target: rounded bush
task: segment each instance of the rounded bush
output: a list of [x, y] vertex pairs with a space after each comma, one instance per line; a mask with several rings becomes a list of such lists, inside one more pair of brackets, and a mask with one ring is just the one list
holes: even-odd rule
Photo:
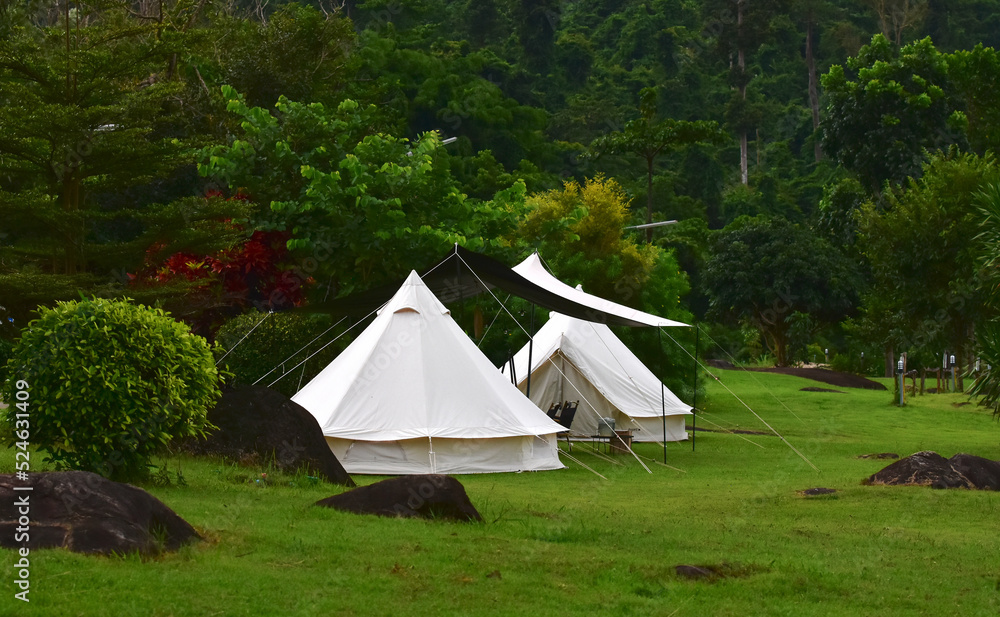
[[[57, 467], [94, 471], [118, 479], [146, 476], [151, 456], [175, 438], [203, 436], [210, 427], [205, 415], [218, 399], [220, 378], [210, 347], [205, 340], [161, 310], [122, 301], [97, 299], [57, 303], [55, 308], [39, 308], [39, 318], [27, 324], [8, 364], [8, 378], [0, 391], [0, 398], [13, 403], [26, 385], [31, 446], [44, 449]], [[7, 411], [8, 421], [13, 425], [16, 413], [25, 412], [12, 404]]]

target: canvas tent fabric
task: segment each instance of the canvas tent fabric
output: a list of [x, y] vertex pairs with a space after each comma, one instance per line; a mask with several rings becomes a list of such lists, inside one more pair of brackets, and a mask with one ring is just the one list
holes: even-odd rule
[[[498, 289], [547, 309], [586, 320], [621, 326], [637, 327], [656, 326], [682, 326], [686, 324], [660, 318], [574, 289], [546, 273], [536, 253], [514, 269], [487, 256], [456, 245], [450, 253], [420, 277], [440, 301], [446, 304]], [[343, 315], [364, 315], [379, 309], [399, 288], [401, 283], [395, 283], [345, 297], [314, 304], [304, 310], [325, 312]]]
[[600, 315], [612, 315], [632, 323], [652, 327], [687, 327], [688, 325], [637, 310], [587, 293], [578, 287], [574, 288], [561, 281], [548, 272], [541, 260], [540, 255], [536, 252], [511, 269], [529, 281], [559, 296], [591, 309], [594, 318], [587, 320], [620, 325], [609, 320], [599, 318]]
[[291, 399], [315, 415], [331, 448], [348, 472], [354, 474], [478, 473], [561, 469], [555, 434], [563, 429], [539, 410], [500, 373], [451, 318], [449, 312], [413, 271], [371, 324], [337, 358]]
[[[632, 429], [634, 442], [664, 442], [664, 419], [666, 424], [666, 441], [687, 440], [685, 421], [692, 409], [667, 389], [606, 325], [581, 320], [552, 312], [548, 321], [535, 335], [531, 352], [531, 378], [530, 399], [541, 409], [549, 409], [550, 405], [566, 401], [580, 401], [570, 429], [570, 436], [587, 437], [598, 435], [599, 418], [614, 417], [616, 429]], [[526, 344], [513, 358], [513, 374], [521, 391], [526, 391], [527, 385], [529, 348]], [[509, 364], [502, 369], [510, 380], [511, 368]]]

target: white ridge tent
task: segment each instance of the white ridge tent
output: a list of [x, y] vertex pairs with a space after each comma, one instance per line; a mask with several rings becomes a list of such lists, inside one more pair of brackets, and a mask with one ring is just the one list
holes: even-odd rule
[[356, 340], [291, 399], [311, 412], [318, 420], [328, 444], [348, 472], [363, 474], [480, 473], [563, 469], [558, 456], [556, 433], [563, 430], [510, 384], [451, 318], [449, 312], [413, 271], [403, 285]]
[[[533, 341], [530, 398], [540, 409], [547, 410], [552, 404], [579, 400], [579, 406], [570, 428], [570, 436], [589, 437], [597, 434], [599, 418], [614, 417], [616, 430], [632, 429], [634, 441], [645, 442], [677, 441], [687, 439], [685, 421], [692, 408], [681, 401], [638, 359], [606, 325], [582, 320], [552, 312], [548, 321], [536, 334]], [[527, 344], [513, 357], [513, 366], [519, 389], [524, 392], [527, 387], [529, 349]], [[510, 377], [510, 363], [501, 369]], [[664, 440], [664, 420], [666, 425], [666, 440]]]

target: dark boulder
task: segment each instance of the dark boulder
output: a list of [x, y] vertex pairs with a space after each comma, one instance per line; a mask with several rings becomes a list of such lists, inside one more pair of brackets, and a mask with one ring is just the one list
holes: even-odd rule
[[[176, 550], [187, 541], [200, 538], [195, 529], [159, 500], [140, 488], [108, 480], [94, 473], [78, 471], [29, 473], [27, 481], [15, 480], [14, 475], [0, 475], [0, 546], [8, 548], [63, 548], [82, 553], [105, 554], [137, 552], [151, 554], [166, 550]], [[20, 528], [25, 520], [29, 521], [26, 539]], [[25, 486], [31, 486], [32, 490], [14, 490]]]
[[1000, 491], [1000, 462], [964, 453], [954, 455], [948, 462], [952, 468], [969, 480], [973, 487], [979, 489]]
[[969, 481], [961, 474], [954, 470], [945, 458], [933, 451], [922, 451], [894, 462], [868, 478], [865, 484], [874, 485], [912, 485], [931, 486], [935, 488], [971, 488]]
[[216, 455], [246, 463], [262, 465], [272, 462], [283, 471], [294, 472], [304, 468], [333, 483], [351, 486], [355, 484], [331, 450], [315, 417], [304, 408], [278, 392], [263, 387], [249, 386], [227, 390], [213, 410], [208, 413], [208, 420], [218, 428], [206, 440], [188, 441], [185, 447], [193, 453]]
[[315, 504], [347, 512], [394, 517], [416, 517], [465, 521], [481, 521], [482, 517], [471, 503], [462, 484], [454, 478], [446, 475], [414, 475], [393, 478], [355, 489], [319, 501]]
[[871, 485], [920, 485], [935, 488], [961, 488], [995, 490], [1000, 490], [1000, 463], [968, 454], [957, 454], [949, 460], [934, 452], [924, 451], [896, 461], [868, 478], [864, 483]]

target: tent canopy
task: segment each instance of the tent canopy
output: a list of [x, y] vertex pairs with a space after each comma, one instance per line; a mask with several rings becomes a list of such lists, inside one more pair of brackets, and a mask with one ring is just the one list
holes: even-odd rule
[[[524, 299], [544, 308], [584, 320], [620, 326], [639, 327], [652, 326], [667, 327], [688, 325], [665, 319], [576, 290], [547, 273], [536, 253], [513, 269], [485, 255], [464, 249], [456, 244], [452, 252], [420, 277], [423, 282], [440, 301], [447, 304], [496, 289]], [[372, 312], [389, 300], [402, 283], [376, 288], [346, 297], [313, 305], [310, 310], [343, 314], [363, 315]]]
[[[544, 266], [538, 253], [536, 252], [511, 269], [534, 284], [565, 299], [589, 308], [596, 315], [613, 315], [622, 320], [635, 324], [653, 327], [676, 327], [689, 325], [683, 323], [663, 318], [618, 304], [583, 291], [579, 288], [574, 288], [551, 275]], [[587, 319], [593, 321], [615, 325], [629, 325], [616, 323], [606, 319]], [[572, 316], [583, 319], [577, 315]]]

